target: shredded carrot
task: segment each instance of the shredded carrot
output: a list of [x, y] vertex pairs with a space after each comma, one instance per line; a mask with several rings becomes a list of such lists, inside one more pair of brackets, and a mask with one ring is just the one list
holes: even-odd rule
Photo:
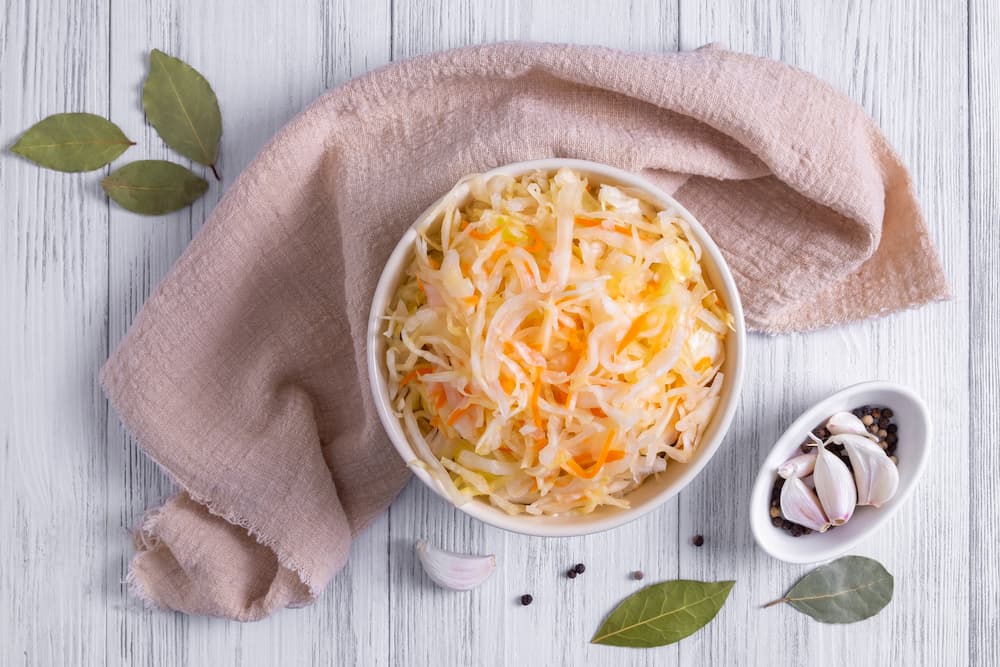
[[437, 397], [435, 407], [437, 409], [441, 409], [447, 402], [447, 397], [444, 390], [440, 390]]
[[534, 243], [530, 246], [526, 247], [526, 250], [530, 253], [538, 252], [544, 249], [544, 243], [537, 231], [532, 227], [527, 227], [527, 232], [530, 237], [534, 239]]
[[534, 372], [534, 382], [530, 398], [530, 407], [534, 423], [537, 428], [544, 429], [539, 409], [538, 402], [542, 384], [540, 371], [537, 367]]
[[604, 444], [596, 462], [591, 466], [584, 470], [574, 459], [570, 459], [562, 464], [563, 469], [575, 477], [586, 479], [593, 479], [600, 471], [606, 463], [609, 455], [612, 443], [616, 434], [615, 431], [609, 431], [608, 436]]
[[424, 366], [415, 368], [409, 372], [406, 376], [404, 376], [400, 382], [400, 387], [405, 386], [419, 375], [427, 374], [434, 370], [430, 367]]
[[634, 340], [635, 340], [642, 331], [647, 325], [647, 321], [649, 310], [635, 318], [627, 331], [618, 345], [617, 352], [620, 353]]
[[600, 226], [604, 220], [598, 219], [594, 219], [577, 216], [574, 220], [575, 225], [583, 227], [593, 227]]
[[459, 229], [460, 231], [464, 231], [469, 225], [469, 221], [464, 219], [460, 219]]
[[694, 367], [694, 370], [698, 372], [702, 372], [706, 370], [711, 367], [712, 363], [710, 358], [706, 356], [701, 358]]
[[488, 240], [501, 231], [503, 229], [499, 226], [493, 227], [493, 229], [486, 233], [482, 233], [475, 229], [472, 229], [469, 233], [470, 236], [478, 240]]
[[435, 259], [428, 257], [428, 264], [431, 268], [436, 270], [440, 268], [440, 265]]
[[625, 456], [625, 452], [621, 450], [611, 450], [606, 458], [605, 462], [609, 463], [623, 459]]
[[463, 298], [463, 302], [467, 305], [474, 307], [478, 305], [479, 300], [479, 296], [475, 294], [471, 295], [471, 296]]
[[602, 409], [598, 407], [599, 408], [591, 408], [590, 410], [591, 414], [597, 417], [602, 418], [607, 418], [608, 416]]
[[570, 407], [571, 402], [574, 396], [574, 392], [567, 392], [565, 400], [563, 404], [568, 410]]
[[469, 403], [462, 407], [455, 409], [448, 418], [447, 423], [449, 426], [453, 425], [466, 413], [473, 407], [474, 403]]
[[422, 281], [418, 278], [416, 282], [417, 282], [417, 285], [421, 292], [423, 292], [426, 296], [426, 290], [424, 285]]
[[516, 387], [516, 380], [512, 377], [503, 373], [500, 377], [500, 384], [504, 391], [509, 394], [513, 392]]

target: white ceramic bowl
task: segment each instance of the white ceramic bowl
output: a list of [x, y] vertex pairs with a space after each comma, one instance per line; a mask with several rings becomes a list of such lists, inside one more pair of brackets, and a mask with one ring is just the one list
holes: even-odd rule
[[[652, 477], [627, 495], [632, 507], [625, 509], [603, 507], [587, 515], [548, 516], [510, 515], [484, 501], [472, 500], [459, 507], [463, 512], [494, 526], [520, 533], [544, 536], [573, 536], [604, 530], [626, 523], [652, 510], [677, 493], [693, 479], [708, 462], [723, 440], [739, 401], [744, 366], [745, 328], [742, 307], [734, 280], [718, 248], [695, 218], [671, 197], [644, 179], [616, 168], [586, 161], [567, 159], [547, 159], [506, 165], [493, 170], [486, 175], [503, 174], [518, 175], [539, 170], [553, 171], [565, 166], [585, 175], [594, 182], [630, 187], [642, 191], [647, 200], [663, 209], [673, 210], [689, 224], [692, 235], [703, 248], [702, 264], [707, 275], [735, 319], [735, 330], [727, 336], [726, 357], [722, 370], [726, 376], [719, 406], [705, 433], [702, 444], [690, 461], [684, 464], [673, 462], [656, 478]], [[385, 340], [380, 332], [384, 326], [380, 321], [412, 257], [412, 250], [419, 231], [432, 224], [444, 204], [443, 197], [421, 215], [405, 233], [388, 259], [376, 288], [369, 319], [367, 361], [371, 387], [382, 424], [401, 457], [409, 464], [417, 459], [401, 424], [392, 409], [387, 390], [387, 372], [385, 366]], [[410, 465], [412, 472], [447, 502], [452, 501], [422, 467]]]
[[[885, 523], [909, 497], [927, 462], [931, 431], [931, 425], [927, 409], [922, 400], [908, 388], [892, 383], [872, 381], [850, 386], [819, 402], [804, 412], [782, 435], [764, 461], [753, 487], [750, 499], [750, 516], [752, 532], [757, 543], [764, 551], [783, 561], [793, 563], [813, 563], [832, 559], [844, 553]], [[777, 476], [777, 467], [794, 455], [811, 430], [822, 424], [837, 411], [849, 411], [866, 405], [891, 408], [898, 427], [898, 441], [896, 454], [898, 458], [899, 484], [896, 494], [879, 508], [867, 506], [856, 508], [854, 515], [846, 524], [823, 533], [811, 533], [796, 538], [772, 524], [769, 514], [770, 493]]]

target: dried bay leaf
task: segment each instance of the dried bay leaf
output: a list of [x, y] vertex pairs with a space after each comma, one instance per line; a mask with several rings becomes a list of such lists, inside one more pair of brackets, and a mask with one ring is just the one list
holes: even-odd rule
[[175, 211], [191, 204], [206, 192], [208, 185], [206, 181], [181, 165], [163, 160], [145, 160], [130, 163], [112, 173], [100, 183], [110, 198], [127, 210], [146, 215], [158, 215]]
[[184, 62], [155, 49], [150, 54], [150, 70], [143, 87], [142, 104], [148, 120], [165, 142], [177, 152], [199, 163], [211, 168], [218, 180], [219, 176], [215, 168], [222, 131], [221, 113], [216, 95], [207, 81], [200, 73]]
[[11, 148], [12, 151], [43, 167], [64, 172], [80, 172], [98, 169], [110, 163], [135, 143], [128, 139], [119, 127], [103, 117], [88, 113], [62, 113], [49, 116], [28, 129]]
[[592, 639], [591, 643], [631, 647], [655, 647], [674, 643], [692, 634], [712, 620], [724, 604], [735, 581], [705, 582], [690, 580], [674, 580], [651, 585], [629, 596], [612, 611]]
[[771, 606], [782, 603], [786, 603], [817, 620], [826, 623], [850, 623], [866, 619], [877, 614], [891, 601], [894, 585], [894, 578], [878, 561], [860, 556], [845, 556], [812, 571], [798, 581], [785, 596], [766, 605]]

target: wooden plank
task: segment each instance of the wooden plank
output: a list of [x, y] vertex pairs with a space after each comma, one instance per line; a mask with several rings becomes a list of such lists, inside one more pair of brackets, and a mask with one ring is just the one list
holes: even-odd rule
[[4, 203], [0, 218], [0, 398], [0, 624], [0, 665], [34, 665], [105, 664], [106, 646], [99, 640], [105, 633], [106, 532], [104, 497], [106, 474], [102, 451], [105, 434], [104, 401], [95, 376], [106, 353], [107, 207], [98, 184], [105, 171], [68, 175], [42, 169], [6, 151], [21, 131], [50, 114], [69, 111], [108, 114], [108, 3], [55, 0], [41, 3], [5, 3], [0, 20], [0, 121], [4, 151], [0, 159], [0, 188]]
[[[139, 144], [130, 157], [172, 159], [204, 174], [206, 170], [168, 150], [142, 117], [140, 95], [149, 50], [156, 47], [187, 61], [203, 73], [216, 90], [222, 110], [224, 132], [219, 166], [224, 181], [212, 184], [207, 195], [192, 208], [159, 218], [146, 218], [112, 207], [110, 238], [110, 335], [112, 346], [119, 341], [147, 297], [203, 223], [227, 187], [282, 125], [325, 89], [389, 60], [389, 1], [332, 3], [316, 0], [297, 0], [267, 5], [250, 11], [239, 0], [205, 3], [189, 0], [130, 2], [115, 0], [112, 10], [112, 111]], [[147, 610], [123, 584], [112, 591], [109, 645], [129, 665], [181, 664], [243, 665], [260, 664], [384, 664], [388, 650], [387, 561], [387, 519], [381, 519], [360, 538], [354, 552], [363, 551], [333, 582], [318, 603], [305, 609], [284, 612], [259, 623], [247, 625]], [[116, 582], [124, 579], [132, 552], [127, 530], [136, 525], [145, 510], [156, 505], [173, 490], [163, 473], [148, 461], [111, 412], [108, 433], [108, 501], [115, 538], [109, 546]]]
[[1000, 104], [1000, 87], [997, 82], [996, 66], [1000, 61], [1000, 6], [988, 0], [970, 1], [969, 89], [970, 145], [970, 298], [970, 430], [968, 441], [970, 456], [970, 505], [968, 514], [970, 527], [969, 663], [980, 665], [1000, 665], [1000, 639], [997, 632], [997, 620], [1000, 615], [1000, 563], [995, 556], [996, 530], [993, 520], [1000, 505], [1000, 456], [991, 438], [1000, 431], [1000, 333], [1000, 296], [994, 286], [997, 268], [1000, 264], [1000, 234], [996, 222], [1000, 201], [996, 190], [997, 166], [1000, 162], [1000, 122], [996, 110]]
[[[542, 539], [511, 534], [476, 522], [450, 507], [414, 480], [390, 509], [390, 531], [392, 611], [392, 664], [487, 665], [552, 665], [645, 665], [650, 654], [591, 645], [589, 640], [607, 612], [640, 585], [627, 577], [637, 567], [645, 570], [651, 580], [677, 576], [677, 501], [672, 501], [643, 520], [607, 533], [572, 539]], [[541, 3], [519, 2], [483, 3], [437, 0], [430, 2], [395, 4], [393, 29], [394, 59], [455, 47], [501, 40], [525, 40], [600, 44], [624, 49], [668, 51], [676, 49], [677, 17], [673, 2], [637, 1], [614, 3], [561, 1]], [[413, 555], [413, 544], [417, 538], [428, 538], [442, 547], [468, 553], [496, 553], [499, 571], [482, 587], [468, 594], [449, 593], [427, 581]], [[565, 577], [565, 571], [576, 562], [584, 562], [589, 570], [575, 581]], [[677, 655], [676, 646], [656, 652], [657, 658], [670, 660]], [[528, 592], [536, 599], [530, 607], [521, 607], [517, 598]]]
[[[932, 236], [940, 248], [955, 299], [875, 321], [801, 336], [773, 338], [751, 337], [743, 407], [718, 458], [681, 498], [682, 536], [704, 532], [708, 543], [701, 549], [681, 548], [683, 574], [706, 579], [734, 577], [739, 581], [716, 624], [681, 645], [681, 660], [713, 664], [955, 664], [968, 654], [968, 523], [960, 518], [969, 502], [967, 381], [968, 229], [960, 223], [968, 202], [968, 146], [966, 113], [966, 20], [964, 5], [920, 2], [846, 3], [832, 0], [812, 3], [740, 1], [681, 0], [681, 40], [686, 49], [717, 40], [734, 49], [781, 59], [815, 73], [863, 105], [874, 117], [912, 171]], [[937, 452], [912, 500], [886, 528], [854, 551], [879, 558], [897, 577], [894, 603], [875, 619], [849, 627], [819, 625], [789, 608], [759, 610], [757, 605], [781, 595], [808, 568], [783, 565], [755, 549], [749, 529], [746, 502], [758, 465], [773, 442], [802, 409], [836, 389], [859, 381], [878, 378], [909, 384], [925, 398], [933, 413]]]

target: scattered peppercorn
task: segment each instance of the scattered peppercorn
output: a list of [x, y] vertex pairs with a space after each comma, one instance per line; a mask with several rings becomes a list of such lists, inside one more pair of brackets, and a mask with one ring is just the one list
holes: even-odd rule
[[578, 574], [581, 574], [585, 572], [586, 568], [584, 564], [582, 563], [578, 563], [574, 566], [573, 570]]
[[533, 601], [533, 596], [529, 594], [525, 594], [521, 596], [520, 601], [521, 605], [526, 606], [530, 605]]
[[880, 419], [881, 417], [881, 410], [877, 408], [876, 408], [871, 411], [871, 415], [876, 421]]
[[784, 527], [783, 526], [783, 519], [780, 516], [776, 517], [772, 517], [771, 521], [773, 526], [780, 528]]
[[770, 516], [773, 518], [780, 517], [781, 514], [780, 509], [778, 506], [772, 506], [770, 510]]
[[897, 424], [891, 423], [886, 427], [886, 430], [891, 434], [893, 434], [897, 432], [898, 428]]
[[577, 577], [577, 573], [574, 568], [567, 571], [567, 577], [571, 579], [575, 579]]
[[702, 547], [705, 541], [703, 535], [695, 535], [692, 541], [693, 545], [697, 547]]
[[883, 408], [881, 413], [883, 418], [890, 419], [895, 415], [891, 409], [887, 408]]
[[632, 573], [632, 578], [635, 580], [641, 580], [644, 578], [644, 574], [641, 570], [637, 570]]

